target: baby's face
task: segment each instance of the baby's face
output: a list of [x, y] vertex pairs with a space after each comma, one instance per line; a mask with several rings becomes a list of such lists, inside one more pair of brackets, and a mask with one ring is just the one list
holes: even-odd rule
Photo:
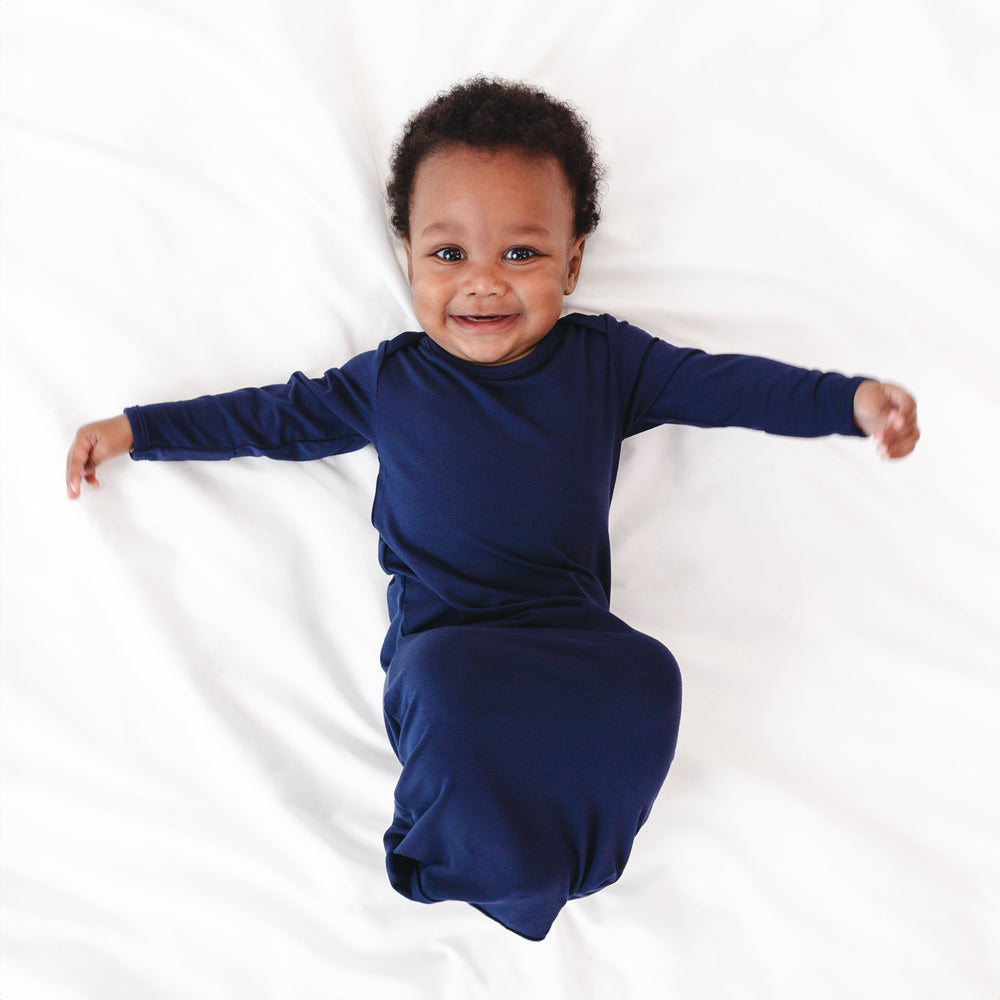
[[410, 238], [405, 241], [415, 312], [423, 330], [442, 348], [457, 357], [479, 364], [498, 365], [523, 357], [549, 332], [560, 316], [563, 297], [577, 285], [585, 239], [574, 235], [574, 208], [569, 185], [558, 162], [551, 156], [533, 157], [512, 149], [494, 153], [463, 146], [432, 154], [417, 169], [410, 209]]

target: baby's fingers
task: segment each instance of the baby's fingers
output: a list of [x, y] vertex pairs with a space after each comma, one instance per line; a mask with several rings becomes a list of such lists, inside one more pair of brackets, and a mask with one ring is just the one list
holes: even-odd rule
[[83, 436], [83, 429], [78, 433], [68, 453], [67, 460], [66, 480], [68, 498], [73, 499], [79, 498], [82, 481], [86, 480], [93, 486], [99, 485], [96, 478], [94, 465], [90, 461], [94, 443]]
[[889, 383], [875, 383], [865, 387], [868, 395], [862, 397], [862, 409], [861, 426], [872, 433], [877, 443], [880, 454], [888, 458], [901, 458], [913, 451], [920, 436], [917, 424], [917, 405], [912, 395], [900, 386]]
[[133, 445], [132, 431], [125, 414], [88, 424], [80, 428], [77, 432], [67, 458], [66, 482], [68, 498], [73, 499], [79, 498], [82, 482], [85, 481], [95, 488], [99, 486], [95, 470], [102, 462], [129, 451]]
[[879, 451], [885, 458], [896, 459], [904, 457], [913, 451], [920, 437], [920, 432], [915, 419], [902, 421], [902, 426], [898, 426], [898, 422], [894, 419], [887, 428], [876, 436]]

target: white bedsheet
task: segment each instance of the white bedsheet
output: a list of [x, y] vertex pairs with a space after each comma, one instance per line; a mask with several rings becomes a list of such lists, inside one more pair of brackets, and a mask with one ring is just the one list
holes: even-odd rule
[[[315, 998], [583, 998], [993, 1000], [1000, 996], [1000, 660], [997, 425], [1000, 396], [1000, 15], [992, 0], [619, 0], [618, 4], [247, 0], [7, 0], [0, 8], [2, 76], [2, 716], [0, 996], [5, 1000], [311, 1000]], [[526, 943], [459, 902], [422, 907], [392, 892], [381, 852], [398, 768], [382, 729], [378, 651], [387, 617], [369, 510], [377, 462], [370, 451], [318, 463], [134, 464], [124, 459], [103, 467], [103, 489], [68, 504], [62, 483], [64, 456], [75, 426], [131, 405], [319, 373], [415, 323], [380, 195], [390, 146], [405, 116], [449, 84], [478, 71], [528, 79], [577, 104], [591, 120], [609, 170], [604, 220], [590, 242], [573, 310], [616, 313], [674, 342], [893, 378], [919, 396], [924, 437], [911, 459], [887, 464], [860, 440], [788, 441], [747, 432], [662, 428], [627, 442], [613, 513], [615, 612], [668, 644], [683, 667], [686, 699], [677, 760], [620, 883], [567, 908], [544, 943]]]

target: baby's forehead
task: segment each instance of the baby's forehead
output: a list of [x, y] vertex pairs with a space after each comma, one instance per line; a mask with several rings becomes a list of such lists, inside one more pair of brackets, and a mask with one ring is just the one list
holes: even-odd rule
[[481, 145], [463, 142], [450, 141], [435, 146], [428, 150], [417, 164], [417, 173], [429, 163], [446, 161], [460, 167], [479, 165], [514, 163], [526, 167], [549, 164], [558, 169], [561, 174], [566, 175], [555, 153], [538, 150], [515, 142], [498, 145]]
[[410, 208], [411, 222], [422, 226], [439, 223], [441, 217], [460, 217], [472, 211], [498, 219], [506, 216], [516, 219], [518, 225], [551, 228], [554, 220], [569, 222], [573, 211], [572, 194], [563, 169], [554, 156], [516, 148], [482, 149], [466, 146], [451, 146], [431, 153], [421, 162], [415, 177]]
[[494, 147], [479, 147], [462, 144], [452, 144], [432, 151], [420, 161], [415, 172], [413, 187], [413, 194], [419, 190], [426, 196], [446, 196], [460, 188], [489, 198], [499, 188], [506, 192], [514, 190], [526, 191], [537, 188], [554, 189], [570, 193], [570, 182], [563, 167], [554, 155], [514, 146]]

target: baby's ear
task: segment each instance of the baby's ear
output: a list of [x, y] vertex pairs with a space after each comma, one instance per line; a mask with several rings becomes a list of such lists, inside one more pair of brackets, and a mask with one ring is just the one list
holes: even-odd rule
[[402, 241], [406, 252], [407, 262], [408, 282], [412, 287], [413, 279], [412, 252], [410, 241], [405, 238]]
[[586, 237], [578, 237], [571, 247], [568, 264], [567, 277], [564, 290], [564, 294], [569, 295], [574, 291], [578, 281], [582, 264], [582, 259], [585, 247]]

